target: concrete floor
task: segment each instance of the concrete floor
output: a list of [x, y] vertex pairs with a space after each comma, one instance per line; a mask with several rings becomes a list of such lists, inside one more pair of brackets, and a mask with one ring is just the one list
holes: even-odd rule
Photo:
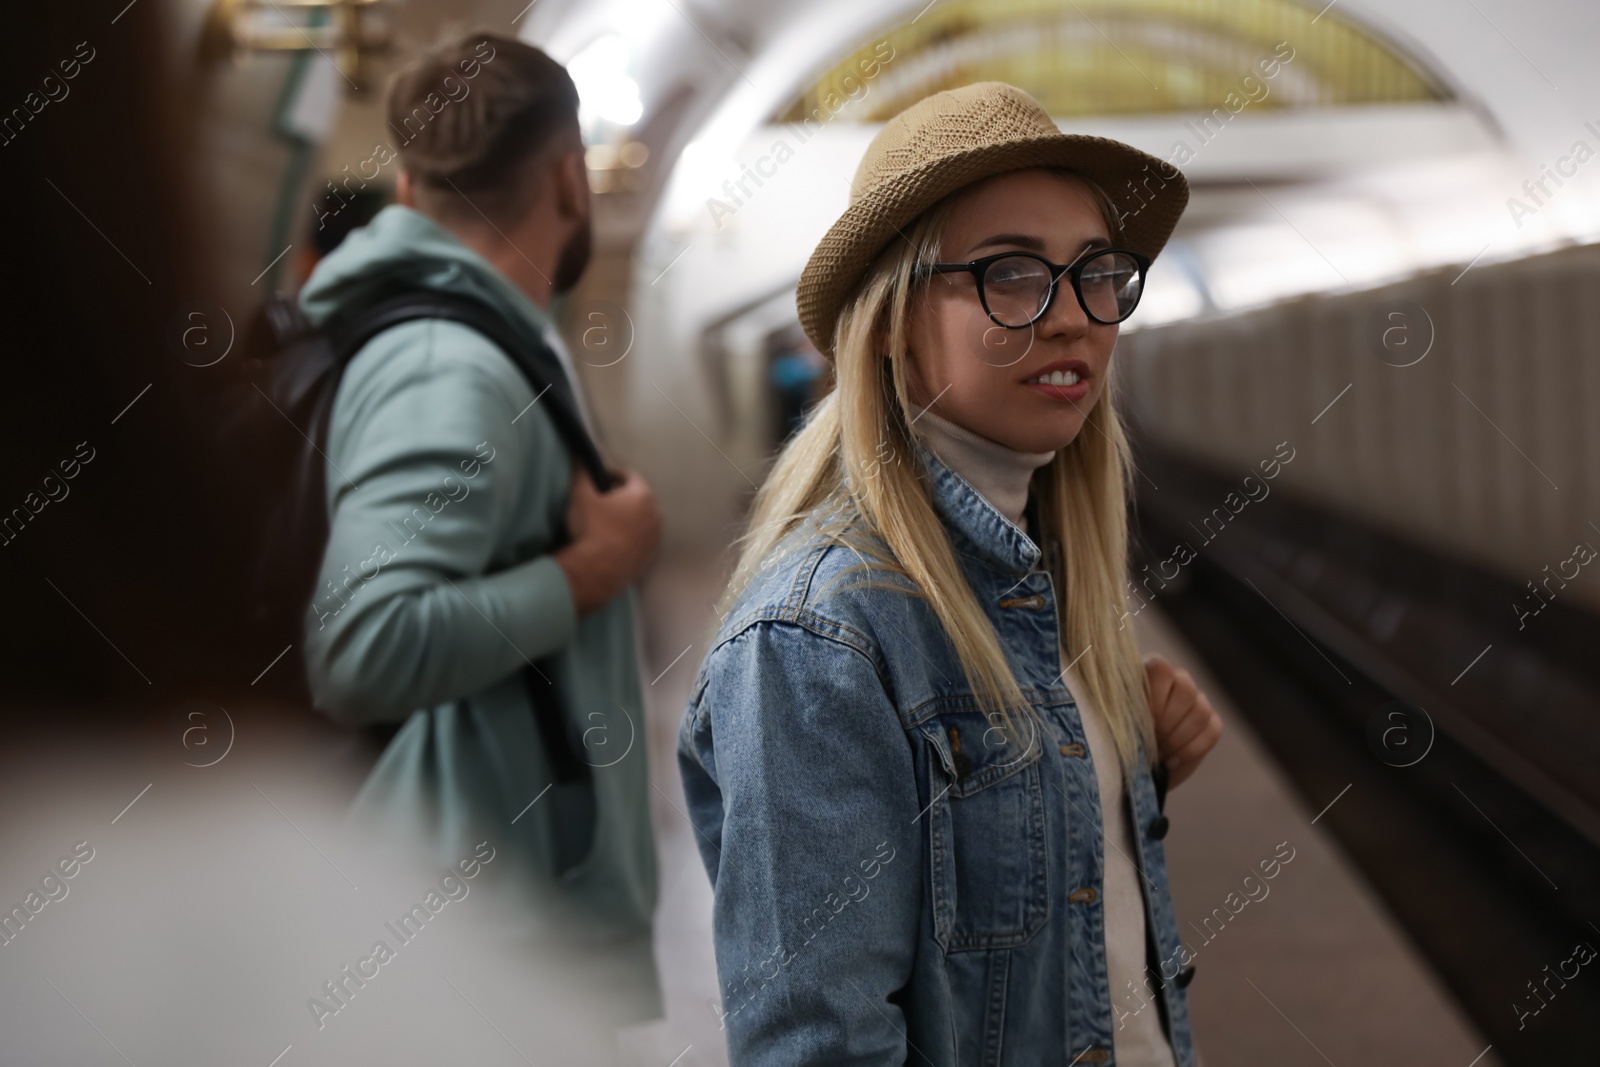
[[[1198, 772], [1168, 798], [1172, 828], [1166, 843], [1177, 913], [1198, 972], [1190, 993], [1197, 1047], [1207, 1067], [1284, 1067], [1358, 1064], [1403, 1067], [1488, 1067], [1499, 1062], [1364, 882], [1292, 789], [1194, 653], [1153, 609], [1138, 615], [1140, 646], [1190, 670], [1224, 718], [1225, 736]], [[625, 1033], [623, 1042], [635, 1061], [711, 1067], [728, 1063], [715, 1009], [718, 993], [710, 934], [711, 893], [683, 807], [673, 745], [680, 716], [715, 622], [713, 603], [722, 589], [722, 572], [713, 562], [667, 561], [651, 576], [642, 598], [646, 653], [647, 704], [661, 875], [655, 948], [666, 995], [667, 1020]], [[1246, 904], [1242, 881], [1262, 860], [1290, 855], [1262, 897]], [[1229, 919], [1202, 925], [1219, 907]]]

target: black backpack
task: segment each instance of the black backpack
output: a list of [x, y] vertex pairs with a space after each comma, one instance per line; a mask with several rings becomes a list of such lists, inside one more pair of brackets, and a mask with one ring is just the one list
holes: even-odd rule
[[[521, 371], [570, 452], [603, 492], [613, 480], [576, 410], [576, 402], [557, 358], [544, 344], [531, 345], [491, 305], [470, 297], [424, 289], [391, 290], [320, 328], [313, 328], [292, 296], [275, 295], [263, 306], [247, 337], [246, 382], [234, 384], [241, 394], [223, 434], [240, 453], [254, 453], [259, 461], [251, 523], [250, 643], [262, 649], [289, 648], [259, 680], [259, 686], [308, 707], [312, 704], [301, 647], [305, 614], [312, 600], [329, 532], [324, 452], [334, 401], [346, 365], [367, 342], [391, 327], [422, 319], [443, 319], [467, 325], [496, 344]], [[557, 782], [586, 778], [588, 765], [578, 758], [546, 674], [528, 666], [522, 671]], [[394, 732], [378, 728], [380, 739]]]

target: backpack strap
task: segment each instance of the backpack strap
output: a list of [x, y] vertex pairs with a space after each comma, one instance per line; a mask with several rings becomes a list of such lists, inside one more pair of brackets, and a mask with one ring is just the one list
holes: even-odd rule
[[395, 326], [424, 319], [442, 319], [466, 325], [490, 340], [519, 368], [535, 394], [535, 403], [543, 403], [559, 435], [602, 493], [611, 487], [613, 480], [598, 449], [577, 411], [573, 386], [566, 382], [559, 363], [543, 344], [532, 345], [507, 322], [505, 316], [480, 299], [419, 288], [392, 296], [345, 319], [335, 327], [333, 347], [341, 369], [370, 339]]
[[[340, 371], [370, 339], [395, 326], [418, 320], [442, 319], [468, 326], [496, 344], [521, 371], [571, 453], [585, 468], [598, 490], [604, 492], [614, 484], [611, 474], [576, 410], [575, 398], [558, 362], [543, 344], [533, 345], [512, 329], [504, 316], [483, 301], [460, 295], [420, 289], [398, 293], [341, 321], [332, 329], [331, 348]], [[547, 675], [530, 662], [520, 671], [555, 784], [592, 788], [591, 765], [578, 754], [582, 743], [572, 737], [572, 729], [561, 710], [559, 696]]]

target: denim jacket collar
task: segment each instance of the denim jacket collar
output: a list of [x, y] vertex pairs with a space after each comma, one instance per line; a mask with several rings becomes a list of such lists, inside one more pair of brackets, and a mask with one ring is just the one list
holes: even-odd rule
[[1022, 530], [1003, 515], [961, 475], [949, 467], [921, 442], [916, 443], [916, 452], [928, 476], [933, 507], [954, 536], [959, 554], [972, 556], [1015, 579], [1030, 572], [1040, 560], [1042, 550]]

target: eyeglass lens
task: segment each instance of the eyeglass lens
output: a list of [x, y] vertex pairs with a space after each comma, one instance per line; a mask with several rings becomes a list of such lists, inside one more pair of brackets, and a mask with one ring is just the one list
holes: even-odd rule
[[[1002, 324], [1011, 327], [1023, 327], [1037, 319], [1050, 295], [1050, 272], [1045, 263], [1031, 257], [1018, 255], [996, 259], [988, 265], [983, 278], [984, 294], [990, 314]], [[1079, 286], [1083, 301], [1092, 317], [1104, 323], [1120, 322], [1132, 312], [1141, 294], [1142, 280], [1137, 262], [1125, 253], [1113, 250], [1094, 254], [1083, 265]]]

